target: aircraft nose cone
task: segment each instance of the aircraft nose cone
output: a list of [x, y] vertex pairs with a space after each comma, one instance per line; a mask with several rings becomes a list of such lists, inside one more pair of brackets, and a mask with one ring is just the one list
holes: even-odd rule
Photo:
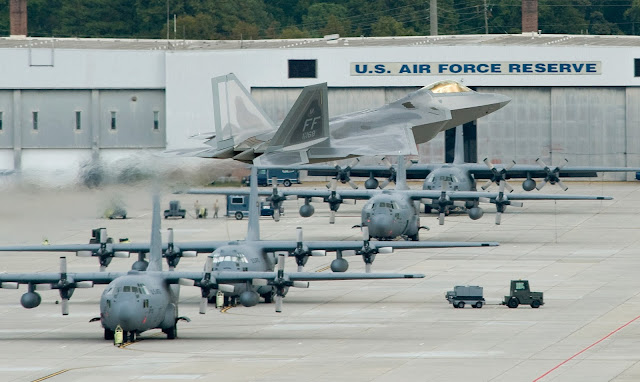
[[131, 306], [123, 305], [118, 306], [114, 307], [112, 315], [114, 321], [125, 331], [130, 331], [135, 330], [136, 321], [135, 312]]
[[240, 270], [240, 268], [236, 262], [230, 261], [224, 261], [219, 263], [217, 269], [219, 270], [236, 271]]
[[498, 106], [497, 109], [499, 109], [503, 107], [508, 104], [511, 100], [511, 98], [507, 96], [499, 94], [495, 94], [496, 102]]
[[371, 237], [378, 238], [382, 238], [393, 237], [397, 236], [393, 231], [393, 219], [390, 215], [386, 214], [372, 214], [368, 225], [369, 229], [369, 233]]

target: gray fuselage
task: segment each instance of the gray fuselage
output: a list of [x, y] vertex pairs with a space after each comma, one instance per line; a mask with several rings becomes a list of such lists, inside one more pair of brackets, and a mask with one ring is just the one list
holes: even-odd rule
[[361, 219], [362, 225], [368, 227], [370, 236], [379, 240], [391, 240], [398, 237], [413, 238], [417, 238], [418, 231], [420, 227], [419, 214], [412, 200], [406, 196], [389, 193], [383, 193], [369, 199], [362, 209]]

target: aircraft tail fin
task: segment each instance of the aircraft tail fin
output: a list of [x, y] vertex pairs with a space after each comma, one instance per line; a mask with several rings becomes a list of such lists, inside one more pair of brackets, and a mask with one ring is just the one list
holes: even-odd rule
[[220, 151], [232, 148], [249, 138], [275, 130], [276, 126], [247, 90], [232, 72], [225, 75], [212, 78], [213, 105], [214, 113], [215, 141], [214, 147]]
[[271, 151], [296, 151], [304, 149], [329, 139], [328, 93], [328, 88], [326, 83], [322, 83], [305, 87], [273, 137], [270, 142], [270, 146], [267, 149], [267, 153]]
[[396, 190], [407, 190], [409, 189], [408, 185], [406, 181], [406, 169], [405, 156], [400, 154], [397, 158], [396, 179]]
[[154, 191], [152, 198], [153, 211], [152, 214], [152, 222], [150, 244], [149, 264], [147, 268], [148, 271], [162, 271], [162, 248], [161, 225], [161, 215], [160, 196], [158, 191]]
[[248, 228], [246, 240], [249, 241], [255, 241], [260, 240], [259, 224], [260, 212], [260, 201], [258, 195], [257, 168], [254, 164], [251, 168], [249, 183], [250, 184], [249, 205]]
[[465, 154], [464, 149], [464, 139], [463, 126], [458, 124], [455, 129], [454, 155], [453, 164], [461, 164], [465, 163], [464, 154]]

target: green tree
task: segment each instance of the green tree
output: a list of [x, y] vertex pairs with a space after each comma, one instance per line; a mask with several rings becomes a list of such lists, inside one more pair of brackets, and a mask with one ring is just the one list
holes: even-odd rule
[[411, 29], [407, 29], [403, 27], [402, 23], [399, 22], [392, 17], [388, 16], [383, 16], [378, 19], [378, 21], [372, 25], [372, 36], [402, 36], [413, 35], [416, 33]]
[[331, 3], [317, 3], [310, 6], [306, 16], [303, 16], [303, 25], [305, 29], [310, 31], [313, 35], [318, 36], [335, 33], [339, 33], [342, 35], [350, 35], [350, 25], [349, 21], [346, 17], [347, 13], [347, 8], [342, 5]]

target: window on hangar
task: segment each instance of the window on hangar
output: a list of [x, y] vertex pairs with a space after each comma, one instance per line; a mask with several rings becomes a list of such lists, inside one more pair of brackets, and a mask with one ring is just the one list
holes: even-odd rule
[[288, 70], [289, 78], [317, 78], [317, 60], [295, 60], [291, 59], [293, 60], [288, 60]]

